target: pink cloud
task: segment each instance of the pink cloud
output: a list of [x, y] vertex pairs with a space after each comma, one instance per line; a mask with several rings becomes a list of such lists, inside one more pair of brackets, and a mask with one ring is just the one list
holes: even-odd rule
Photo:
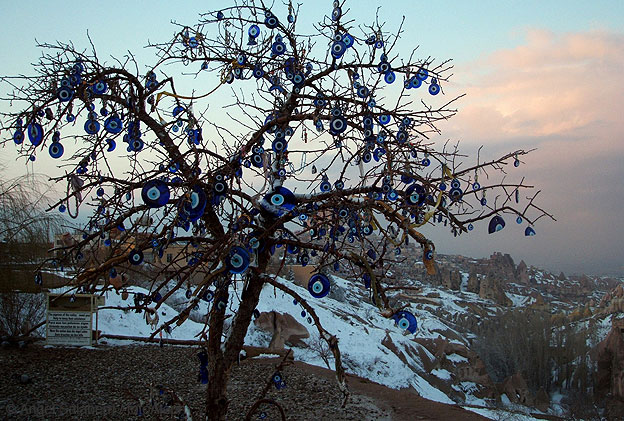
[[[624, 113], [624, 35], [604, 32], [587, 32], [562, 35], [543, 30], [529, 30], [523, 44], [514, 48], [500, 50], [473, 62], [456, 64], [455, 80], [446, 87], [446, 92], [464, 92], [468, 95], [459, 102], [459, 113], [441, 128], [445, 138], [459, 139], [469, 151], [477, 145], [485, 145], [484, 153], [490, 156], [520, 148], [538, 148], [517, 171], [510, 171], [510, 177], [527, 176], [527, 182], [542, 190], [539, 203], [557, 217], [557, 223], [541, 221], [536, 228], [539, 234], [528, 244], [524, 241], [509, 242], [509, 238], [487, 239], [480, 243], [483, 255], [500, 248], [532, 263], [546, 266], [553, 270], [595, 273], [621, 271], [624, 258], [624, 227], [620, 210], [624, 202]], [[466, 250], [475, 250], [475, 242], [467, 240]]]
[[521, 136], [543, 136], [571, 133], [597, 122], [609, 122], [620, 130], [624, 127], [621, 117], [624, 94], [624, 36], [601, 32], [593, 32], [558, 35], [542, 30], [532, 30], [527, 33], [526, 44], [510, 49], [498, 51], [479, 61], [458, 65], [456, 87], [467, 93], [459, 114], [450, 124], [449, 129], [455, 133], [483, 139], [505, 139]]

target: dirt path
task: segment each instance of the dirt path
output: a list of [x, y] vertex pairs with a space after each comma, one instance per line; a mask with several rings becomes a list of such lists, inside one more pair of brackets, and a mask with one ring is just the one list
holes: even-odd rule
[[[196, 419], [203, 419], [204, 393], [205, 386], [198, 382], [197, 375], [199, 366], [195, 347], [167, 346], [163, 348], [153, 345], [102, 347], [95, 349], [63, 348], [45, 348], [36, 344], [23, 349], [0, 349], [0, 419], [17, 420], [37, 419], [66, 420], [175, 419], [172, 409], [161, 405], [168, 397], [167, 393], [159, 395], [158, 388], [154, 388], [155, 404], [149, 405], [149, 384], [171, 388], [189, 404]], [[342, 399], [332, 371], [297, 362], [283, 368], [282, 373], [287, 386], [279, 391], [273, 386], [266, 397], [277, 401], [284, 409], [288, 420], [482, 420], [486, 418], [451, 405], [446, 405], [424, 399], [409, 390], [396, 391], [358, 377], [349, 376], [349, 385], [352, 395], [345, 409], [341, 407]], [[228, 391], [231, 400], [229, 420], [241, 420], [255, 401], [260, 391], [273, 374], [280, 359], [253, 359], [244, 361], [233, 369]], [[264, 405], [259, 409], [252, 419], [259, 419], [261, 412], [265, 412], [267, 420], [279, 419], [273, 407]], [[144, 401], [143, 416], [137, 417], [138, 397]]]

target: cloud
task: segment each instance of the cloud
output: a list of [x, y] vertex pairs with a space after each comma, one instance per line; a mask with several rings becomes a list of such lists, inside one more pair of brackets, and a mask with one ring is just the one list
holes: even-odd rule
[[527, 33], [526, 44], [510, 49], [498, 51], [479, 61], [458, 65], [459, 87], [467, 92], [467, 98], [460, 113], [452, 124], [452, 129], [479, 135], [482, 140], [505, 139], [518, 136], [540, 136], [572, 134], [597, 122], [607, 122], [617, 125], [620, 130], [624, 127], [621, 115], [622, 98], [624, 93], [624, 35], [601, 32], [594, 32], [559, 35], [543, 30], [531, 30]]
[[621, 272], [624, 259], [624, 224], [620, 215], [624, 199], [622, 181], [624, 174], [624, 35], [601, 31], [561, 34], [533, 28], [526, 33], [525, 43], [516, 47], [500, 50], [472, 62], [456, 64], [455, 82], [445, 89], [468, 93], [459, 105], [459, 113], [442, 128], [446, 137], [456, 138], [469, 145], [483, 145], [493, 153], [521, 148], [537, 148], [522, 167], [530, 183], [541, 189], [541, 204], [558, 216], [558, 223], [543, 222], [536, 237], [529, 249], [525, 243], [516, 241], [509, 245], [509, 251], [527, 258], [529, 263], [542, 264], [554, 270], [553, 265], [561, 265], [561, 269], [577, 272]]

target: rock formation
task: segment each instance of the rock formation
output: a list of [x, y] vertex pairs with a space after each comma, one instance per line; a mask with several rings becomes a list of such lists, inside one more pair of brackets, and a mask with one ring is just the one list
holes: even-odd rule
[[[497, 399], [499, 396], [494, 383], [488, 373], [485, 365], [478, 355], [478, 354], [461, 344], [455, 342], [451, 342], [446, 338], [440, 337], [436, 339], [417, 338], [414, 340], [424, 346], [434, 357], [434, 361], [431, 361], [424, 365], [428, 371], [437, 368], [442, 368], [454, 373], [454, 383], [469, 382], [473, 382], [479, 385], [479, 390], [474, 393], [475, 397]], [[453, 354], [464, 358], [459, 362], [453, 361], [448, 357]]]
[[597, 398], [602, 399], [608, 396], [622, 400], [624, 399], [624, 320], [615, 318], [612, 321], [612, 327], [606, 338], [598, 344], [594, 351], [594, 357], [597, 362], [597, 370], [595, 380], [595, 393]]
[[456, 291], [459, 291], [461, 286], [461, 280], [462, 280], [460, 272], [456, 270], [450, 270], [445, 268], [438, 271], [440, 274], [442, 284], [445, 288]]
[[516, 267], [512, 258], [508, 253], [504, 254], [497, 252], [490, 256], [490, 259], [487, 265], [485, 273], [491, 276], [505, 281], [512, 282], [516, 282]]
[[505, 394], [511, 402], [531, 406], [533, 403], [533, 399], [531, 393], [525, 380], [520, 373], [517, 373], [504, 380], [501, 386], [501, 394]]
[[514, 303], [506, 296], [502, 285], [502, 282], [497, 279], [490, 276], [488, 276], [480, 282], [479, 295], [482, 298], [491, 300], [502, 306], [510, 306]]
[[530, 283], [528, 268], [526, 264], [523, 260], [521, 260], [516, 269], [516, 282], [520, 284], [527, 285]]
[[534, 406], [539, 410], [543, 412], [547, 411], [550, 405], [550, 398], [547, 392], [542, 388], [540, 388], [537, 393], [534, 400]]
[[619, 285], [612, 290], [604, 295], [600, 301], [597, 312], [603, 314], [610, 314], [619, 313], [624, 311], [624, 289], [621, 284]]
[[283, 314], [275, 311], [269, 312], [262, 312], [254, 322], [257, 327], [272, 334], [271, 342], [269, 348], [273, 350], [279, 350], [284, 349], [284, 345], [287, 344], [293, 346], [303, 345], [302, 339], [309, 337], [309, 333], [305, 326], [299, 323], [294, 317], [287, 313]]
[[550, 310], [550, 306], [545, 302], [544, 298], [539, 292], [535, 291], [534, 291], [529, 295], [533, 299], [532, 303], [527, 306], [535, 310], [544, 311], [548, 311]]
[[471, 292], [479, 294], [480, 284], [480, 280], [476, 272], [475, 271], [471, 271], [469, 275], [467, 289], [470, 293]]

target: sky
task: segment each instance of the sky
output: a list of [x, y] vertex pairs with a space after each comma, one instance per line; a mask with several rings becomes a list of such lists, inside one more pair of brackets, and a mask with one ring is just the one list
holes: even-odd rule
[[[389, 30], [398, 27], [401, 16], [405, 16], [404, 32], [397, 48], [406, 52], [417, 46], [419, 57], [433, 56], [439, 60], [453, 59], [453, 77], [443, 88], [446, 96], [466, 94], [457, 104], [458, 115], [438, 127], [443, 131], [437, 142], [460, 141], [461, 152], [474, 153], [482, 144], [484, 156], [494, 156], [520, 148], [537, 150], [528, 155], [518, 171], [540, 191], [539, 204], [556, 216], [557, 222], [541, 219], [535, 226], [537, 236], [525, 239], [522, 229], [509, 221], [507, 229], [493, 235], [486, 234], [484, 229], [456, 239], [438, 229], [426, 233], [435, 241], [438, 253], [485, 257], [496, 251], [510, 253], [518, 263], [520, 259], [553, 272], [624, 275], [624, 225], [620, 210], [624, 204], [624, 112], [624, 1], [503, 1], [438, 1], [434, 2], [398, 1], [348, 1], [349, 16], [361, 23], [370, 23], [376, 12]], [[0, 75], [28, 74], [39, 53], [35, 42], [73, 41], [77, 46], [87, 47], [87, 31], [100, 56], [121, 56], [130, 49], [142, 63], [150, 64], [154, 57], [144, 47], [148, 41], [166, 41], [176, 30], [171, 21], [194, 24], [199, 14], [227, 5], [224, 1], [185, 1], [183, 7], [177, 2], [155, 1], [108, 1], [104, 8], [101, 2], [81, 1], [40, 1], [18, 2], [0, 0], [0, 16], [4, 17], [0, 31]], [[311, 22], [331, 12], [331, 1], [309, 1], [301, 1], [300, 27], [312, 32]], [[0, 161], [17, 173], [27, 171], [24, 162], [15, 162], [14, 151], [0, 148]], [[41, 171], [54, 171], [42, 163]]]

